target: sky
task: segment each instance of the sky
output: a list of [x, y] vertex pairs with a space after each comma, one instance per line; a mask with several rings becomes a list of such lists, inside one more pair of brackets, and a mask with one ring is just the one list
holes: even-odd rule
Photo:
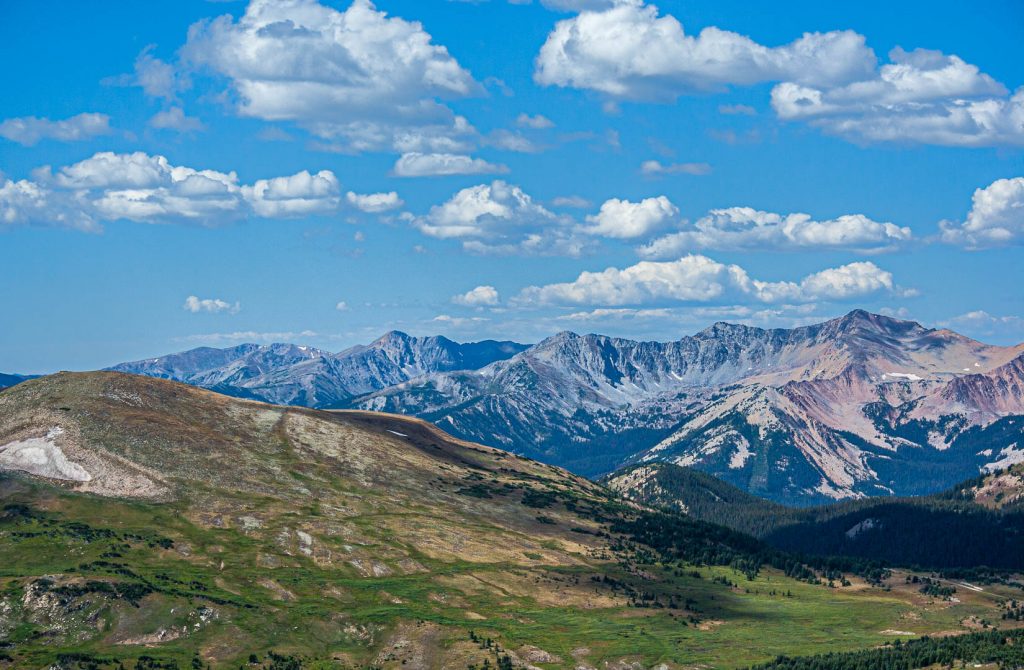
[[772, 3], [615, 0], [331, 0], [11, 2], [0, 9], [0, 256], [5, 278], [0, 287], [0, 371], [28, 373], [92, 369], [196, 347], [286, 341], [338, 351], [394, 329], [467, 341], [489, 338], [534, 342], [562, 330], [661, 340], [675, 340], [721, 320], [778, 328], [813, 323], [861, 308], [954, 330], [997, 345], [1024, 342], [1024, 6], [1019, 1], [949, 2]]

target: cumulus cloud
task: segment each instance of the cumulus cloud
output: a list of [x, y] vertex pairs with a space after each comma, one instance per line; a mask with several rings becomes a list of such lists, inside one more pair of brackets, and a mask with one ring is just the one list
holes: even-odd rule
[[476, 307], [493, 306], [499, 304], [499, 293], [493, 286], [481, 285], [465, 293], [453, 297], [451, 301], [456, 304], [469, 307]]
[[[829, 133], [857, 143], [890, 142], [976, 147], [1024, 145], [1024, 86], [1011, 94], [1003, 85], [959, 57], [925, 49], [905, 50], [898, 47], [889, 52], [888, 62], [881, 65], [861, 34], [848, 30], [805, 34], [791, 43], [776, 47], [763, 46], [747, 37], [715, 27], [704, 28], [697, 36], [689, 35], [672, 15], [659, 16], [657, 8], [639, 1], [610, 3], [557, 23], [536, 58], [535, 80], [540, 84], [593, 90], [607, 95], [612, 106], [619, 99], [670, 101], [684, 94], [774, 81], [770, 102], [779, 119], [804, 122]], [[724, 114], [749, 114], [755, 110], [745, 105], [723, 105], [719, 109]]]
[[75, 141], [86, 140], [96, 136], [110, 134], [109, 116], [98, 113], [83, 113], [63, 120], [51, 120], [46, 118], [30, 117], [11, 118], [0, 123], [0, 136], [26, 146], [32, 146], [44, 139], [51, 139], [61, 141]]
[[664, 164], [656, 160], [646, 160], [641, 165], [641, 170], [642, 174], [650, 176], [658, 176], [678, 174], [701, 175], [709, 174], [712, 170], [711, 164], [700, 162], [695, 162]]
[[482, 184], [460, 190], [444, 203], [433, 207], [426, 215], [414, 217], [412, 223], [424, 234], [435, 238], [460, 240], [465, 250], [479, 254], [578, 255], [586, 248], [586, 242], [574, 235], [575, 223], [570, 217], [556, 215], [535, 201], [519, 187], [497, 179], [490, 184]]
[[144, 223], [189, 223], [212, 224], [249, 217], [286, 217], [331, 212], [337, 209], [340, 201], [338, 181], [331, 171], [322, 171], [314, 175], [304, 171], [291, 176], [259, 180], [251, 185], [241, 185], [236, 174], [174, 165], [165, 157], [138, 152], [127, 154], [100, 152], [89, 158], [53, 172], [51, 168], [37, 170], [35, 180], [0, 181], [0, 223], [67, 227], [95, 231], [100, 230], [104, 221], [127, 220]]
[[656, 303], [699, 303], [743, 299], [766, 303], [808, 303], [821, 300], [849, 300], [898, 290], [890, 273], [869, 262], [861, 262], [824, 270], [806, 277], [797, 282], [771, 282], [752, 279], [741, 266], [721, 263], [702, 255], [689, 255], [674, 261], [664, 262], [644, 261], [623, 269], [611, 267], [601, 272], [582, 272], [575, 281], [526, 288], [512, 301], [519, 306], [584, 305], [615, 307]]
[[1020, 243], [1024, 240], [1024, 177], [997, 180], [987, 187], [977, 189], [972, 196], [972, 207], [963, 224], [945, 221], [940, 224], [942, 239], [949, 243], [962, 245], [974, 249]]
[[876, 222], [861, 214], [844, 215], [830, 220], [819, 221], [804, 213], [780, 214], [756, 210], [748, 207], [733, 207], [714, 210], [683, 230], [666, 235], [638, 248], [638, 254], [644, 259], [661, 259], [674, 258], [688, 251], [707, 249], [728, 250], [759, 249], [791, 250], [820, 248], [847, 249], [867, 253], [889, 251], [912, 240], [911, 229], [886, 222]]
[[187, 297], [182, 309], [194, 313], [198, 313], [202, 312], [211, 313], [221, 313], [225, 312], [234, 314], [240, 311], [240, 303], [236, 302], [233, 304], [220, 299], [201, 299], [193, 295]]
[[186, 60], [227, 78], [236, 97], [239, 114], [269, 120], [295, 122], [315, 134], [356, 151], [391, 148], [402, 151], [423, 150], [436, 141], [432, 150], [441, 150], [467, 131], [466, 121], [455, 116], [441, 100], [472, 95], [481, 87], [442, 45], [435, 44], [420, 23], [386, 15], [367, 0], [355, 0], [344, 12], [310, 0], [252, 0], [241, 18], [224, 16], [192, 25], [182, 54]]
[[0, 179], [0, 226], [32, 225], [49, 226], [74, 229], [86, 232], [97, 232], [102, 229], [90, 212], [85, 209], [73, 193], [56, 191], [34, 182], [27, 180], [16, 181]]
[[196, 132], [204, 129], [204, 125], [199, 118], [187, 116], [181, 107], [176, 106], [157, 113], [149, 120], [149, 125], [158, 129], [168, 129], [180, 132]]
[[645, 199], [639, 202], [631, 202], [627, 200], [610, 199], [603, 203], [598, 214], [587, 216], [586, 220], [590, 225], [584, 228], [587, 233], [611, 238], [628, 239], [646, 236], [661, 228], [678, 214], [678, 209], [665, 195]]
[[178, 91], [187, 86], [187, 81], [183, 80], [178, 71], [170, 64], [158, 58], [153, 55], [154, 46], [150, 45], [143, 50], [136, 59], [134, 66], [134, 78], [129, 82], [140, 87], [147, 96], [169, 100], [174, 99]]
[[346, 301], [338, 301], [335, 307], [337, 311], [348, 311], [350, 308]]
[[395, 191], [364, 194], [360, 194], [350, 191], [346, 194], [346, 198], [350, 205], [366, 213], [379, 213], [392, 210], [402, 206], [404, 202]]
[[889, 53], [890, 62], [868, 76], [851, 83], [834, 86], [786, 81], [775, 86], [771, 93], [772, 105], [780, 119], [806, 122], [827, 132], [858, 142], [904, 142], [959, 146], [1024, 145], [1024, 87], [1010, 97], [1004, 86], [957, 56], [924, 49], [906, 51], [897, 47]]
[[339, 183], [332, 171], [325, 170], [312, 174], [304, 170], [294, 175], [257, 180], [253, 185], [241, 187], [243, 195], [258, 216], [269, 218], [289, 217], [331, 212], [337, 209], [340, 202]]
[[415, 177], [507, 173], [508, 169], [505, 165], [494, 164], [479, 158], [474, 158], [470, 156], [444, 153], [423, 153], [413, 152], [404, 154], [397, 160], [393, 168], [393, 175], [401, 177]]
[[687, 35], [678, 20], [671, 15], [659, 16], [657, 8], [637, 2], [616, 3], [602, 11], [588, 11], [557, 23], [537, 56], [535, 78], [539, 84], [595, 90], [616, 98], [670, 100], [689, 92], [718, 89], [730, 85], [747, 85], [772, 81], [791, 81], [807, 85], [846, 83], [868, 76], [876, 64], [875, 54], [865, 45], [863, 36], [851, 31], [806, 34], [789, 44], [777, 47], [763, 46], [743, 35], [713, 27], [704, 28], [697, 36]]

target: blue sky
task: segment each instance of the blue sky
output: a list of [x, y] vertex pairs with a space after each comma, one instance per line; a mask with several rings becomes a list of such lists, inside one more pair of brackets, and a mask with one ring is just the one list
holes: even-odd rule
[[1017, 2], [831, 3], [643, 2], [632, 0], [443, 1], [51, 2], [39, 0], [0, 7], [0, 86], [0, 249], [7, 278], [0, 293], [0, 371], [88, 369], [198, 346], [285, 340], [339, 350], [394, 328], [467, 340], [494, 337], [533, 341], [563, 329], [672, 340], [723, 319], [777, 327], [813, 322], [860, 307], [944, 326], [996, 344], [1024, 341], [1024, 52], [1024, 8]]

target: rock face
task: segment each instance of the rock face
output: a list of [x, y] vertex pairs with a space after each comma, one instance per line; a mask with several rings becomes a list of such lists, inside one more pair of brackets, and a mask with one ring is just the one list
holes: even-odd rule
[[227, 349], [199, 348], [181, 353], [114, 366], [111, 370], [180, 381], [234, 396], [275, 403], [321, 408], [342, 406], [353, 397], [367, 394], [427, 373], [464, 369], [475, 369], [522, 351], [526, 345], [509, 342], [488, 341], [460, 344], [442, 337], [414, 337], [393, 330], [367, 346], [358, 346], [339, 353], [333, 353], [310, 347], [287, 344], [256, 345], [244, 344]]
[[415, 338], [391, 332], [372, 344], [335, 354], [289, 345], [245, 345], [227, 350], [202, 350], [119, 366], [119, 370], [180, 380], [233, 395], [315, 407], [349, 407], [415, 415], [434, 422], [453, 434], [557, 464], [591, 477], [630, 463], [662, 461], [694, 466], [760, 496], [800, 504], [874, 495], [911, 495], [938, 491], [981, 472], [1024, 460], [1024, 346], [995, 348], [947, 330], [926, 328], [917, 323], [856, 310], [835, 320], [793, 329], [764, 329], [722, 322], [674, 342], [648, 342], [563, 332], [530, 346], [494, 342], [460, 345], [443, 338]]
[[1024, 415], [1024, 347], [992, 347], [949, 331], [856, 310], [841, 318], [802, 328], [771, 330], [721, 323], [673, 343], [637, 342], [594, 335], [560, 333], [511, 358], [474, 371], [427, 375], [355, 400], [355, 406], [424, 416], [461, 436], [542, 458], [588, 475], [606, 473], [624, 463], [663, 461], [694, 466], [760, 496], [800, 504], [871, 495], [918, 494], [938, 491], [988, 468], [1003, 467], [1024, 457], [1020, 415]]

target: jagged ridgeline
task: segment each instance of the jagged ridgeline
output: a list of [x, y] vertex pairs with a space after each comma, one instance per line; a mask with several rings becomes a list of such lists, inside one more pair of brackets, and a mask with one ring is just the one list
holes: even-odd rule
[[291, 345], [247, 345], [221, 350], [208, 348], [116, 366], [118, 370], [179, 380], [236, 396], [323, 408], [347, 407], [407, 414], [423, 418], [462, 438], [510, 450], [589, 476], [601, 476], [629, 463], [657, 461], [691, 465], [761, 497], [804, 506], [863, 496], [924, 495], [941, 491], [980, 472], [1024, 461], [1024, 348], [990, 346], [950, 331], [857, 310], [835, 320], [791, 329], [765, 329], [723, 322], [672, 342], [646, 342], [589, 334], [560, 333], [529, 347], [509, 342], [458, 344], [442, 338], [419, 338], [392, 332], [369, 345], [335, 353]]
[[1007, 583], [950, 593], [946, 585], [911, 581], [911, 574], [852, 562], [803, 560], [723, 527], [626, 503], [608, 489], [557, 468], [454, 438], [419, 420], [362, 412], [327, 412], [260, 404], [168, 381], [116, 373], [64, 374], [25, 382], [0, 393], [0, 665], [4, 668], [388, 668], [529, 668], [657, 666], [744, 667], [778, 657], [872, 648], [897, 636], [960, 632], [991, 622], [1013, 628], [1010, 603], [1024, 601], [1024, 593]]

